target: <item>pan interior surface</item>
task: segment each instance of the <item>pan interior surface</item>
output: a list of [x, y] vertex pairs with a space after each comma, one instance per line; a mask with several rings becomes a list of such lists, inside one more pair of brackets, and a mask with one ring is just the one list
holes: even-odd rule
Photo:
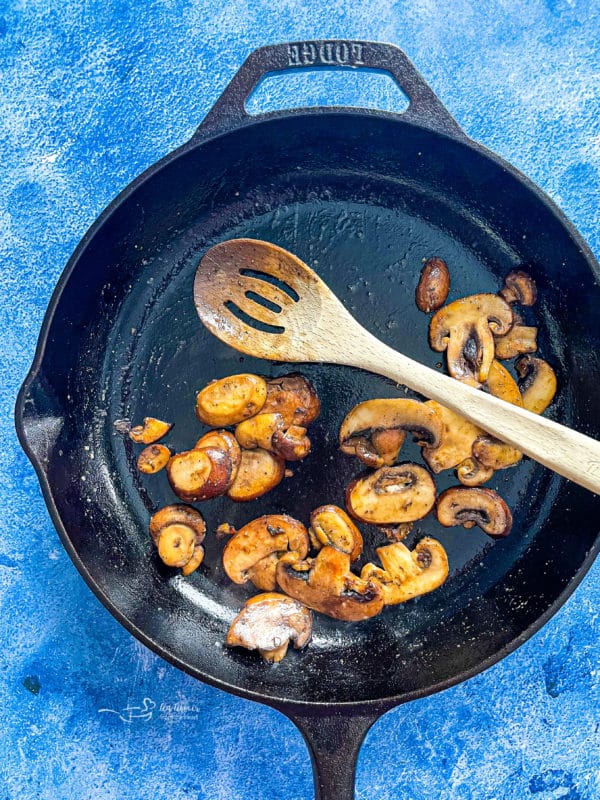
[[[556, 368], [560, 389], [549, 415], [592, 436], [600, 438], [598, 286], [589, 261], [559, 217], [534, 190], [479, 150], [416, 127], [374, 115], [313, 113], [259, 123], [184, 151], [142, 182], [111, 210], [83, 247], [59, 299], [49, 330], [44, 358], [25, 410], [25, 428], [43, 442], [41, 457], [64, 538], [86, 576], [121, 619], [147, 643], [196, 676], [244, 693], [302, 702], [363, 701], [428, 691], [480, 666], [514, 644], [554, 604], [584, 564], [597, 536], [600, 499], [525, 458], [519, 466], [496, 474], [490, 483], [512, 508], [515, 524], [508, 539], [493, 542], [478, 529], [442, 528], [432, 516], [416, 524], [408, 546], [426, 534], [439, 538], [449, 554], [451, 576], [440, 590], [359, 624], [339, 623], [316, 614], [313, 644], [274, 667], [263, 665], [257, 655], [223, 647], [228, 624], [254, 589], [229, 583], [221, 567], [216, 525], [226, 521], [237, 527], [262, 514], [287, 512], [307, 524], [311, 509], [328, 502], [343, 506], [344, 488], [361, 470], [359, 463], [339, 451], [336, 438], [341, 420], [355, 403], [374, 397], [404, 397], [406, 391], [383, 378], [341, 366], [273, 364], [243, 356], [217, 341], [199, 324], [191, 288], [198, 261], [210, 246], [235, 236], [265, 239], [292, 251], [314, 268], [363, 325], [390, 346], [436, 369], [444, 357], [427, 346], [428, 316], [418, 311], [413, 298], [423, 260], [436, 254], [448, 262], [452, 280], [450, 300], [476, 292], [497, 292], [507, 271], [526, 265], [538, 284], [538, 304], [523, 315], [540, 328], [540, 354]], [[194, 414], [195, 393], [212, 379], [244, 370], [273, 376], [299, 370], [315, 383], [324, 409], [309, 430], [314, 450], [306, 460], [292, 466], [294, 474], [264, 498], [240, 505], [223, 498], [197, 505], [207, 521], [206, 560], [198, 571], [186, 579], [160, 564], [146, 530], [151, 512], [175, 500], [164, 472], [144, 477], [134, 469], [138, 448], [114, 429], [115, 420], [155, 416], [175, 423], [166, 441], [174, 450], [189, 449], [204, 431]], [[385, 539], [365, 525], [365, 561]], [[457, 483], [451, 471], [435, 479], [439, 491]], [[402, 459], [421, 461], [417, 445], [406, 443]]]

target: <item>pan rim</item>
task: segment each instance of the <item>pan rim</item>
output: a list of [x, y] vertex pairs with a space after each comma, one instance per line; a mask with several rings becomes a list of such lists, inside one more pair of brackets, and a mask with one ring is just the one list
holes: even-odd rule
[[493, 162], [522, 184], [552, 213], [578, 248], [594, 276], [600, 280], [600, 264], [582, 236], [554, 201], [536, 184], [517, 168], [492, 151], [467, 137], [439, 132], [390, 112], [341, 107], [331, 108], [317, 107], [258, 115], [231, 129], [205, 135], [197, 135], [157, 161], [130, 182], [105, 208], [88, 228], [61, 273], [49, 301], [40, 330], [33, 360], [17, 396], [15, 406], [15, 427], [20, 444], [33, 466], [40, 485], [44, 501], [62, 544], [78, 571], [94, 594], [117, 621], [132, 635], [160, 657], [198, 680], [238, 696], [272, 706], [280, 710], [336, 708], [386, 710], [400, 704], [431, 695], [456, 685], [488, 669], [516, 650], [542, 628], [560, 609], [580, 584], [600, 552], [600, 531], [579, 568], [559, 595], [535, 621], [496, 652], [474, 666], [424, 689], [378, 698], [344, 701], [328, 700], [322, 701], [302, 700], [257, 692], [220, 680], [175, 656], [153, 640], [125, 616], [96, 582], [73, 545], [56, 506], [45, 468], [27, 436], [25, 422], [25, 407], [30, 388], [42, 372], [50, 330], [65, 287], [92, 239], [114, 213], [140, 187], [181, 156], [211, 142], [225, 138], [246, 128], [264, 125], [292, 117], [321, 117], [326, 114], [347, 115], [399, 123], [465, 146]]

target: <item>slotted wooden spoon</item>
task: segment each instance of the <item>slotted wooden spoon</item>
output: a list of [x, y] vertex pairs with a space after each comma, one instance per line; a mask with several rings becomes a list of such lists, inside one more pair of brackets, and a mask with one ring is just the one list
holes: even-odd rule
[[249, 239], [224, 241], [210, 249], [200, 262], [194, 282], [194, 300], [200, 319], [213, 334], [236, 350], [263, 359], [292, 362], [321, 362], [349, 365], [385, 376], [443, 404], [493, 435], [558, 473], [600, 495], [600, 442], [555, 422], [520, 408], [435, 371], [388, 347], [360, 326], [317, 274], [293, 254], [268, 242]]

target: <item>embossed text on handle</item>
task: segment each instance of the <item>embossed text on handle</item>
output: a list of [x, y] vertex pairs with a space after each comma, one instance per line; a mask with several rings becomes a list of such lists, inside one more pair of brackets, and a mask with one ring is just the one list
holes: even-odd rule
[[359, 66], [364, 65], [363, 54], [363, 44], [358, 42], [344, 41], [330, 41], [321, 43], [301, 42], [288, 45], [288, 66], [292, 67], [297, 66]]

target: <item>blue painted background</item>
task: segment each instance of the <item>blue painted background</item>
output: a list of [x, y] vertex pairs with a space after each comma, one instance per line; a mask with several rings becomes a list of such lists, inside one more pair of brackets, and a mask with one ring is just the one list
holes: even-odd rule
[[[203, 686], [159, 660], [122, 630], [85, 587], [60, 545], [44, 507], [32, 469], [17, 444], [10, 420], [16, 392], [30, 363], [43, 313], [60, 271], [82, 234], [109, 200], [146, 166], [187, 139], [251, 48], [273, 41], [335, 36], [389, 40], [403, 47], [466, 131], [525, 171], [559, 203], [600, 257], [600, 10], [596, 0], [368, 0], [279, 0], [229, 0], [221, 9], [207, 0], [81, 0], [0, 0], [0, 418], [2, 449], [0, 472], [0, 787], [0, 800], [137, 800], [141, 798], [295, 800], [313, 796], [307, 756], [300, 735], [278, 713]], [[372, 800], [519, 800], [600, 799], [599, 631], [600, 563], [565, 607], [541, 632], [508, 659], [464, 685], [389, 713], [369, 734], [358, 765], [357, 797]], [[394, 108], [400, 96], [386, 80], [338, 74], [265, 84], [251, 106], [256, 110], [329, 99]]]

